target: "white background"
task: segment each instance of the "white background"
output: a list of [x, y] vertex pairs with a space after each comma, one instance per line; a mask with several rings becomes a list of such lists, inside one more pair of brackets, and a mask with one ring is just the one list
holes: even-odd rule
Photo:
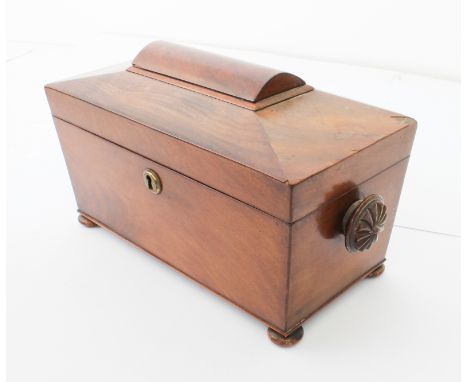
[[[210, 380], [217, 381], [306, 379], [324, 381], [360, 380], [403, 381], [457, 381], [459, 360], [459, 141], [458, 4], [454, 1], [403, 2], [337, 1], [302, 3], [213, 3], [193, 2], [147, 3], [28, 1], [10, 1], [8, 19], [8, 240], [8, 353], [9, 381], [165, 381]], [[189, 281], [167, 267], [102, 230], [87, 230], [76, 223], [75, 203], [43, 91], [44, 83], [131, 59], [147, 41], [160, 38], [196, 44], [214, 51], [295, 72], [317, 88], [407, 114], [419, 120], [419, 127], [388, 255], [387, 272], [379, 279], [360, 283], [304, 325], [305, 337], [297, 347], [285, 351], [269, 344], [263, 325]]]
[[25, 41], [44, 41], [59, 44], [79, 44], [86, 38], [92, 38], [101, 33], [110, 33], [118, 35], [147, 36], [227, 47], [279, 53], [312, 58], [413, 72], [448, 79], [459, 79], [459, 0], [373, 0], [267, 1], [239, 0], [230, 2], [215, 0], [177, 1], [107, 1], [85, 0], [78, 1], [48, 0], [35, 1], [27, 0], [15, 0], [8, 3], [8, 25], [9, 39]]

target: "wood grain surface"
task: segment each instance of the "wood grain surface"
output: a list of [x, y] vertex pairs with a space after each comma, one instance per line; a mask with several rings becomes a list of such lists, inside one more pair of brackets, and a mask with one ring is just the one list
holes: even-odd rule
[[286, 182], [280, 182], [259, 172], [210, 151], [144, 125], [127, 118], [123, 118], [118, 114], [106, 110], [93, 104], [51, 89], [47, 89], [48, 100], [54, 115], [60, 118], [141, 155], [187, 176], [242, 201], [247, 204], [252, 205], [287, 222], [289, 215], [290, 190]]
[[[275, 327], [284, 328], [286, 279], [289, 235], [289, 226], [279, 220], [164, 167], [63, 121], [54, 118], [71, 179], [79, 210], [107, 226], [113, 231], [154, 255]], [[163, 191], [158, 196], [147, 190], [142, 174], [146, 168], [154, 169], [162, 179]]]
[[312, 86], [304, 85], [293, 88], [271, 96], [258, 101], [250, 101], [210, 89], [174, 78], [149, 71], [132, 66], [127, 69], [127, 71], [163, 82], [213, 98], [225, 102], [254, 111], [260, 110], [272, 105], [297, 96], [313, 90]]
[[[354, 185], [351, 191], [295, 223], [288, 224], [149, 160], [61, 120], [54, 118], [72, 181], [79, 209], [113, 231], [188, 275], [260, 319], [282, 334], [289, 333], [315, 311], [383, 260], [390, 235], [399, 195], [408, 159], [402, 161], [361, 185]], [[371, 192], [383, 194], [389, 213], [386, 228], [375, 245], [367, 252], [349, 255], [344, 245], [344, 238], [339, 228], [346, 209], [354, 201]], [[155, 169], [163, 183], [163, 193], [155, 195], [147, 190], [141, 175], [146, 168]]]
[[[150, 78], [125, 71], [52, 84], [45, 89], [54, 115], [167, 166], [279, 218], [286, 222], [292, 222], [315, 210], [323, 201], [323, 194], [316, 191], [329, 184], [346, 185], [348, 181], [360, 183], [409, 155], [416, 126], [415, 121], [407, 117], [315, 90], [284, 101], [255, 112]], [[340, 188], [335, 196], [345, 193], [346, 189]]]
[[[335, 296], [384, 260], [394, 221], [408, 160], [404, 159], [378, 175], [359, 185], [355, 185], [348, 193], [326, 204], [311, 214], [293, 224], [290, 263], [288, 310], [286, 327], [290, 330], [308, 317]], [[353, 202], [373, 193], [383, 195], [388, 215], [384, 231], [379, 234], [378, 240], [368, 251], [352, 253], [348, 252], [344, 244], [344, 237], [341, 231], [341, 223], [347, 209]], [[329, 191], [334, 193], [333, 186]]]
[[294, 88], [305, 85], [304, 81], [295, 75], [270, 68], [250, 63], [192, 48], [163, 41], [155, 41], [143, 48], [133, 61], [133, 66], [142, 69], [197, 85], [252, 102], [256, 102]]
[[[255, 316], [283, 337], [293, 333], [311, 315], [358, 280], [371, 273], [384, 261], [417, 123], [409, 117], [315, 90], [287, 98], [286, 93], [305, 85], [297, 77], [272, 70], [162, 43], [146, 47], [134, 61], [134, 72], [125, 70], [46, 85], [46, 91], [72, 182], [82, 223], [97, 224], [108, 229], [160, 259]], [[353, 202], [371, 194], [383, 195], [388, 215], [384, 230], [369, 250], [350, 254], [346, 249], [341, 225], [345, 212]], [[160, 79], [160, 75], [250, 102], [263, 102], [270, 97], [280, 97], [275, 104], [264, 103], [261, 109], [251, 110], [210, 93]], [[162, 192], [157, 195], [149, 191], [142, 176], [146, 169], [155, 170], [162, 183]]]

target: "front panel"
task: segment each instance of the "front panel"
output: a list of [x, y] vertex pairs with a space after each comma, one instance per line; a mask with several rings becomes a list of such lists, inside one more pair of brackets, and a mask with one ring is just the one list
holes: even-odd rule
[[[283, 330], [285, 321], [286, 281], [289, 226], [273, 217], [189, 178], [59, 119], [54, 118], [73, 186], [79, 210], [119, 235], [140, 247], [256, 316], [271, 326]], [[142, 175], [146, 169], [154, 170], [161, 179], [162, 191], [158, 196], [148, 188], [148, 180]]]

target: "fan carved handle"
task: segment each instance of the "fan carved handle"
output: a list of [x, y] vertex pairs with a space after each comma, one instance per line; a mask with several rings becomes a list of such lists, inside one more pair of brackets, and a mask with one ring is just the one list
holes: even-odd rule
[[352, 253], [367, 250], [377, 241], [379, 233], [383, 231], [385, 222], [387, 217], [387, 208], [384, 203], [383, 197], [375, 193], [353, 203], [346, 212], [342, 222], [342, 229], [345, 236], [345, 245], [347, 250]]

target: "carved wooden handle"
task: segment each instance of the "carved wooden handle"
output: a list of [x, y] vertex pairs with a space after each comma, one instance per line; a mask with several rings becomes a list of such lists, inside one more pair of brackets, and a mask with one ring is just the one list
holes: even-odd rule
[[387, 208], [384, 203], [383, 196], [372, 194], [363, 199], [354, 202], [347, 210], [342, 223], [342, 229], [345, 236], [345, 244], [347, 251], [352, 252], [363, 251], [368, 249], [378, 240], [378, 235], [384, 228], [384, 224], [387, 217]]

